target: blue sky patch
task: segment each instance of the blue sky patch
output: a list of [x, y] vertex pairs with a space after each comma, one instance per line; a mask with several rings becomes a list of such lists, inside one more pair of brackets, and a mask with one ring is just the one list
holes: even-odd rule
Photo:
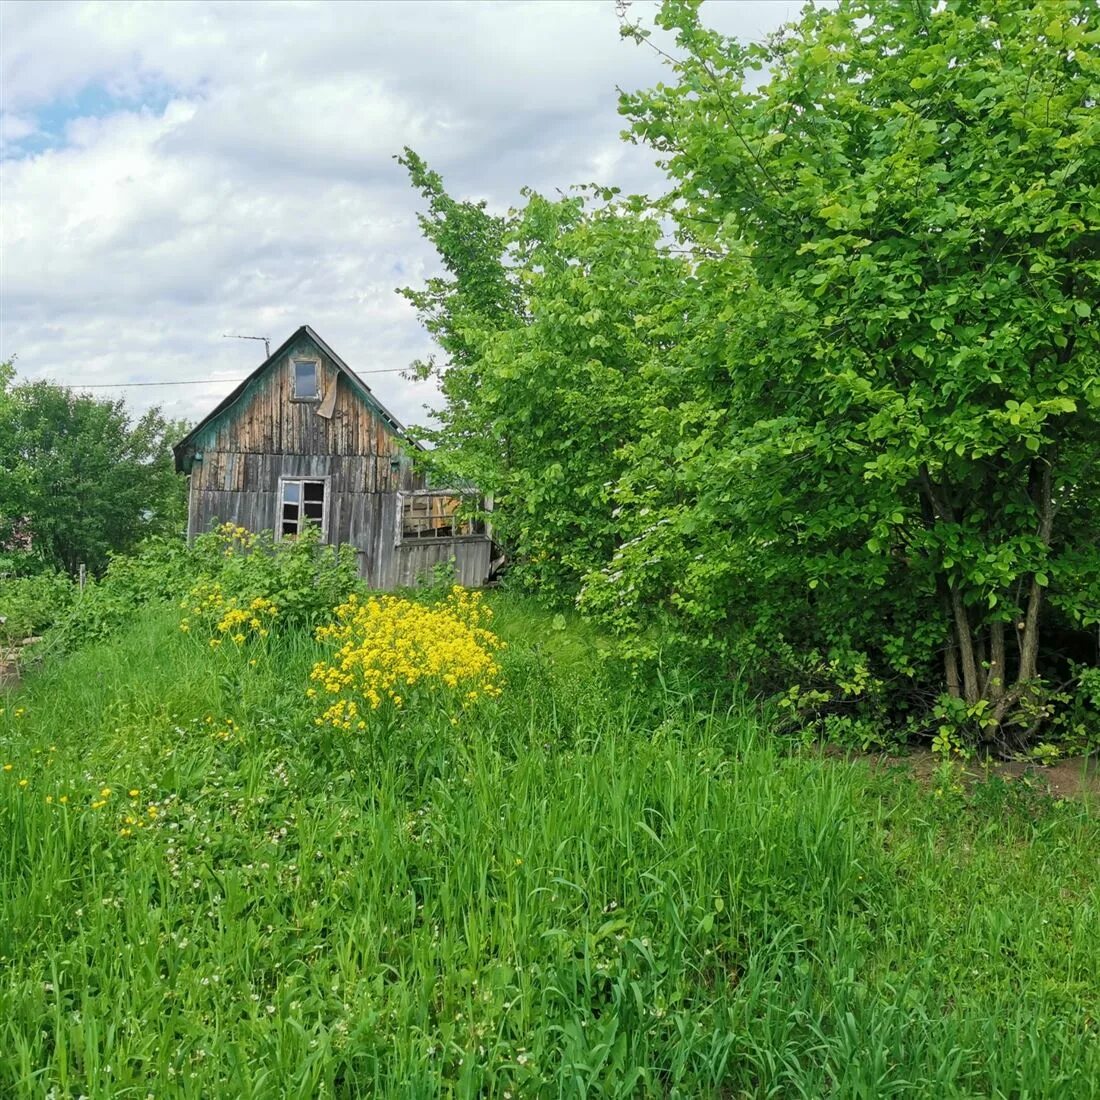
[[103, 118], [119, 112], [145, 110], [160, 114], [179, 91], [165, 84], [150, 83], [132, 93], [121, 94], [102, 83], [94, 83], [86, 86], [77, 93], [60, 97], [32, 112], [21, 112], [23, 116], [34, 120], [36, 132], [17, 141], [9, 141], [5, 150], [5, 157], [17, 157], [30, 155], [66, 146], [66, 128], [74, 119]]

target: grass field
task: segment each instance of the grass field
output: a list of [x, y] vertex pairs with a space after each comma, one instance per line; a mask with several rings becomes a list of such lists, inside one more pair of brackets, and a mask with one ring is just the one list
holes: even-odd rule
[[260, 658], [209, 648], [178, 630], [178, 611], [150, 609], [127, 634], [51, 665], [0, 704], [0, 890], [0, 1097], [691, 1097], [1100, 1097], [1100, 820], [1085, 802], [1053, 803], [1017, 783], [924, 789], [903, 775], [786, 751], [750, 707], [716, 712], [675, 680], [646, 684], [610, 670], [581, 626], [554, 621], [517, 601], [498, 600], [506, 691], [457, 724], [428, 712], [355, 736], [313, 726], [304, 694], [318, 645], [303, 635], [278, 638]]

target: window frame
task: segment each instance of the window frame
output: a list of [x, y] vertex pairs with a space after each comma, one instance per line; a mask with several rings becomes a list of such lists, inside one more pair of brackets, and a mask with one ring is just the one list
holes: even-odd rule
[[[319, 403], [322, 399], [322, 364], [319, 358], [306, 355], [290, 357], [291, 373], [291, 401], [302, 403]], [[313, 365], [314, 369], [315, 393], [310, 396], [300, 395], [297, 391], [298, 382], [297, 367], [299, 363], [308, 363]]]
[[[276, 524], [276, 542], [286, 538], [295, 538], [301, 535], [303, 528], [304, 485], [308, 483], [320, 484], [323, 486], [321, 530], [321, 542], [328, 542], [329, 534], [330, 500], [330, 475], [320, 476], [280, 476], [276, 504], [277, 511]], [[285, 503], [285, 485], [289, 483], [297, 483], [300, 487], [298, 530], [292, 535], [283, 532], [283, 510]]]
[[461, 534], [456, 534], [452, 523], [450, 536], [405, 536], [403, 523], [405, 502], [408, 498], [439, 496], [457, 499], [463, 502], [470, 500], [480, 501], [484, 505], [483, 499], [475, 492], [467, 492], [451, 489], [421, 489], [419, 490], [398, 490], [397, 495], [397, 505], [395, 519], [394, 542], [395, 547], [402, 547], [444, 545], [465, 541], [485, 540], [490, 537], [488, 520], [483, 518], [479, 521], [484, 525], [484, 530]]

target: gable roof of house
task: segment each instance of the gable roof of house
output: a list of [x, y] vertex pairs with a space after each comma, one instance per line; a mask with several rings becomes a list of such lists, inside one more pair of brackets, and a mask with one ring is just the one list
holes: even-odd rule
[[417, 449], [423, 449], [421, 444], [411, 438], [407, 430], [373, 393], [370, 388], [310, 326], [302, 325], [252, 372], [225, 398], [190, 430], [173, 448], [176, 472], [185, 472], [189, 467], [189, 452], [198, 436], [212, 421], [231, 408], [245, 394], [251, 383], [280, 358], [302, 337], [308, 338], [335, 365], [337, 372], [346, 378], [354, 391], [378, 414], [394, 433]]

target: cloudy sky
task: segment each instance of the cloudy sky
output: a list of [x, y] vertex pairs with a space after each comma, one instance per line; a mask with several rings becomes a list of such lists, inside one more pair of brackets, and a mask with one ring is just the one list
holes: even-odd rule
[[[76, 387], [141, 381], [209, 380], [202, 385], [95, 390], [105, 396], [124, 396], [136, 409], [159, 403], [170, 416], [199, 417], [263, 358], [261, 343], [221, 338], [223, 333], [270, 336], [275, 347], [301, 323], [311, 324], [357, 371], [395, 371], [428, 350], [428, 342], [395, 286], [419, 283], [433, 271], [433, 255], [417, 234], [415, 197], [393, 155], [407, 144], [424, 156], [457, 195], [487, 199], [501, 210], [516, 203], [521, 185], [547, 191], [589, 181], [646, 191], [661, 184], [648, 152], [620, 141], [615, 89], [649, 87], [665, 74], [654, 52], [619, 39], [614, 0], [531, 0], [166, 2], [2, 0], [0, 15], [0, 360], [14, 356], [21, 378], [47, 377]], [[799, 12], [798, 0], [710, 0], [707, 21], [731, 34], [756, 40]], [[430, 383], [410, 383], [395, 372], [366, 377], [383, 401], [405, 422], [424, 422], [435, 393]], [[634, 2], [630, 17], [651, 21], [654, 4]]]

